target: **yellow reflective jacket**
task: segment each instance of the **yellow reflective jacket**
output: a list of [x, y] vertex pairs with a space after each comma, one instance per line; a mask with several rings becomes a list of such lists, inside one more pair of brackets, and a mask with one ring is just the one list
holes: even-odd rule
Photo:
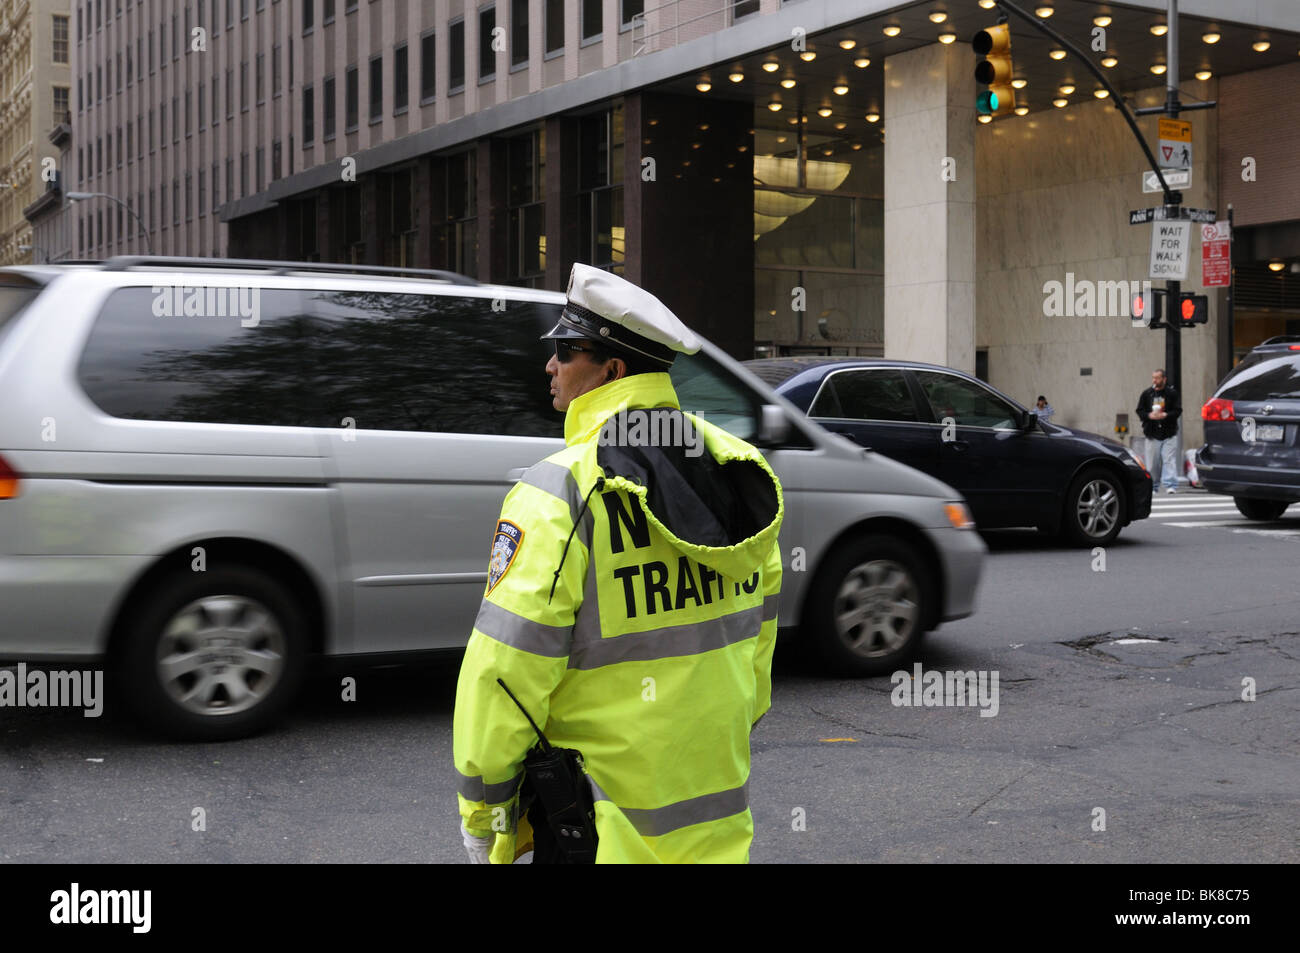
[[782, 567], [778, 539], [784, 503], [778, 478], [756, 448], [700, 418], [681, 413], [668, 373], [638, 374], [600, 387], [572, 401], [565, 419], [566, 447], [528, 470], [507, 495], [494, 535], [487, 587], [460, 672], [453, 728], [460, 812], [467, 828], [480, 835], [495, 834], [491, 860], [506, 864], [531, 847], [531, 832], [516, 803], [524, 756], [537, 737], [496, 680], [502, 678], [555, 746], [580, 750], [595, 799], [599, 862], [747, 862], [753, 827], [747, 799], [751, 728], [771, 705], [771, 666]]

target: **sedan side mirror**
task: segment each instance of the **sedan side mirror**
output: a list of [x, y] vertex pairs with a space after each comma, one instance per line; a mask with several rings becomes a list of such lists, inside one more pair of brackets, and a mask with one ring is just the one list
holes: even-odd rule
[[1033, 431], [1038, 429], [1038, 413], [1033, 411], [1027, 411], [1024, 416], [1021, 427], [1021, 430], [1026, 432]]
[[772, 404], [764, 404], [761, 408], [761, 413], [758, 432], [758, 442], [765, 446], [774, 446], [783, 444], [788, 440], [791, 429], [791, 423], [782, 407]]

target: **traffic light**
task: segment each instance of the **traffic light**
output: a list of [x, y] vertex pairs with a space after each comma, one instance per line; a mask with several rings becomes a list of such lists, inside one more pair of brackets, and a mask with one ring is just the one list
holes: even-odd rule
[[1131, 304], [1131, 319], [1134, 326], [1153, 327], [1162, 327], [1163, 306], [1166, 293], [1164, 289], [1149, 289], [1134, 294]]
[[1181, 293], [1180, 298], [1179, 326], [1187, 327], [1208, 322], [1208, 297], [1204, 295], [1198, 295], [1190, 293]]
[[977, 93], [977, 112], [995, 117], [1012, 114], [1015, 107], [1014, 89], [1011, 85], [1013, 71], [1010, 48], [1010, 33], [1008, 25], [1004, 22], [977, 32], [971, 42], [973, 50], [984, 59], [977, 64], [975, 75], [977, 82], [990, 88]]

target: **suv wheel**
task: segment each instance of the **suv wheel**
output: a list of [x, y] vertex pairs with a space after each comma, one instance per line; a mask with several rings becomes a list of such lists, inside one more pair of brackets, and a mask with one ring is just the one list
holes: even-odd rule
[[304, 618], [299, 605], [285, 587], [263, 573], [243, 567], [225, 566], [202, 572], [179, 571], [161, 580], [128, 617], [124, 647], [119, 659], [119, 677], [126, 690], [126, 700], [146, 724], [175, 736], [193, 740], [224, 740], [247, 736], [265, 728], [281, 714], [301, 683], [305, 658]]
[[1289, 502], [1242, 497], [1234, 497], [1234, 502], [1239, 511], [1248, 519], [1262, 521], [1271, 521], [1279, 519], [1288, 508]]
[[1063, 529], [1067, 538], [1078, 545], [1089, 547], [1110, 544], [1120, 533], [1124, 508], [1124, 492], [1119, 481], [1114, 475], [1103, 469], [1090, 469], [1079, 475], [1072, 484], [1066, 496]]
[[865, 676], [890, 673], [914, 654], [920, 643], [928, 620], [935, 617], [935, 587], [925, 568], [925, 563], [913, 545], [894, 537], [875, 535], [842, 544], [830, 554], [809, 594], [807, 639], [822, 663], [836, 675]]

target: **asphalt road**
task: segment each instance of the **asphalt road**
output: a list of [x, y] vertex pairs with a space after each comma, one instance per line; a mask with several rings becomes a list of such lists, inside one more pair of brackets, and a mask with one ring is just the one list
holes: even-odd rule
[[[933, 632], [921, 659], [924, 670], [998, 672], [998, 714], [982, 718], [979, 707], [901, 707], [891, 703], [891, 679], [835, 680], [812, 675], [780, 649], [773, 708], [755, 733], [751, 798], [756, 828], [754, 862], [1296, 862], [1300, 850], [1300, 513], [1267, 528], [1245, 522], [1214, 498], [1186, 494], [1159, 500], [1154, 518], [1127, 530], [1107, 552], [1104, 573], [1090, 551], [1067, 549], [1031, 532], [993, 532], [976, 615]], [[0, 862], [461, 862], [449, 734], [456, 664], [358, 673], [358, 701], [343, 703], [337, 677], [317, 677], [284, 726], [262, 737], [234, 743], [184, 746], [157, 743], [111, 710], [96, 720], [68, 710], [0, 709]], [[1245, 678], [1254, 679], [1255, 701], [1242, 700]]]

